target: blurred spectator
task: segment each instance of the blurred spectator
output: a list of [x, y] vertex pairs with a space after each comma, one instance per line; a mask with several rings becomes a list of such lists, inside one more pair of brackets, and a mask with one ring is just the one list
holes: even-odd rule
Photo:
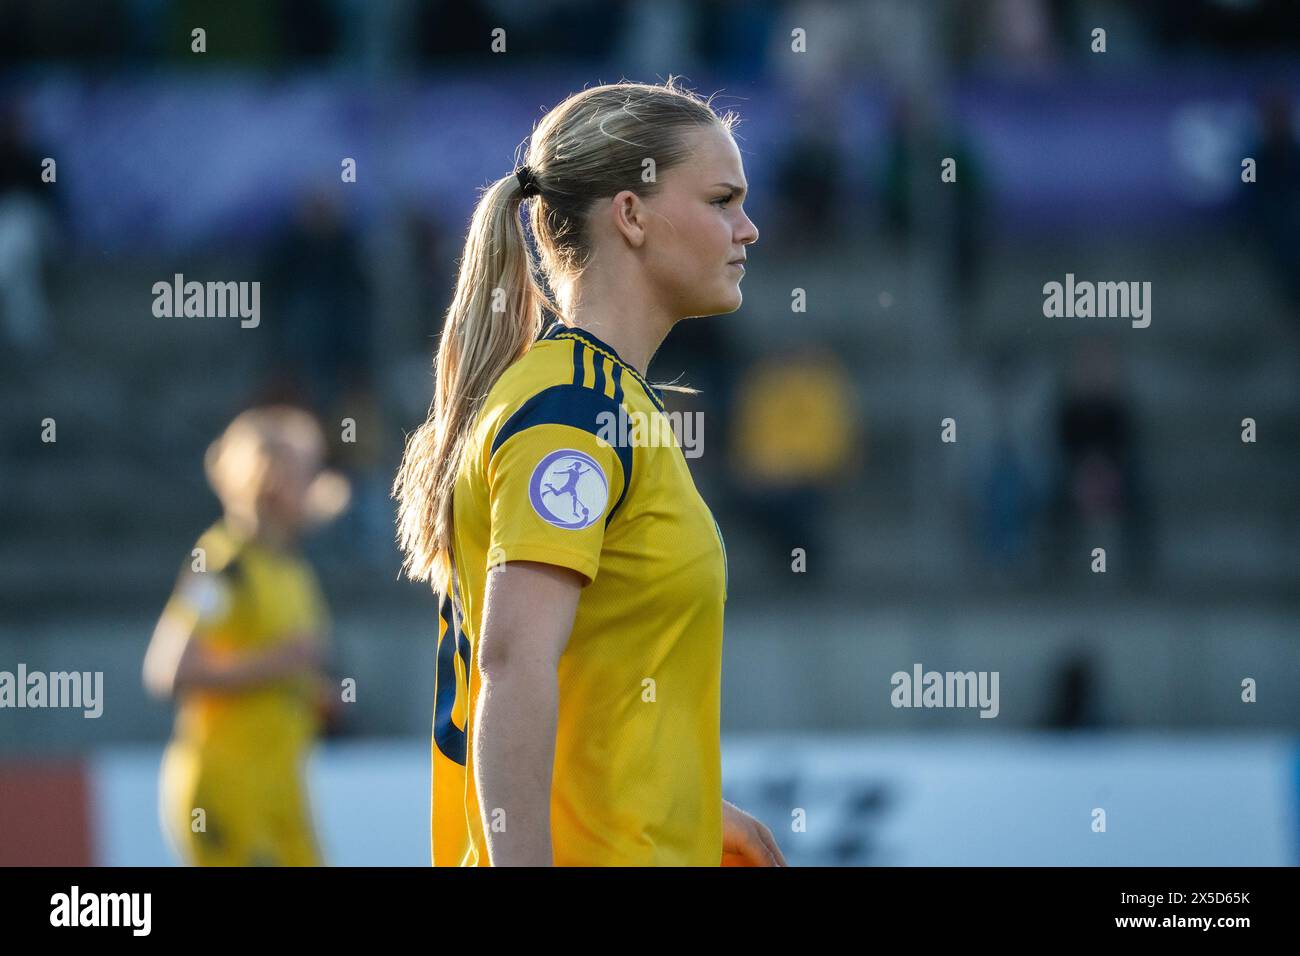
[[[887, 136], [882, 205], [886, 232], [904, 248], [910, 248], [914, 240], [940, 236], [950, 244], [952, 290], [959, 305], [977, 292], [983, 261], [983, 242], [985, 177], [969, 139], [954, 122], [944, 129], [932, 115], [934, 105], [902, 95], [896, 100]], [[955, 181], [945, 182], [940, 179], [944, 159], [955, 159]]]
[[[1300, 47], [1300, 17], [1296, 16], [1294, 0], [1155, 0], [1141, 6], [1143, 17], [1151, 22], [1151, 30], [1156, 40], [1168, 50], [1204, 55], [1212, 51], [1257, 52], [1269, 50], [1294, 50]], [[1069, 0], [1072, 6], [1080, 5], [1080, 0]]]
[[392, 557], [392, 514], [387, 495], [388, 472], [383, 457], [387, 427], [374, 383], [371, 297], [357, 240], [345, 222], [337, 201], [325, 190], [307, 196], [290, 226], [268, 253], [264, 273], [269, 306], [267, 324], [271, 378], [259, 399], [295, 403], [311, 409], [324, 421], [331, 448], [331, 461], [344, 471], [355, 490], [353, 509], [326, 535], [337, 554], [378, 564]]
[[[556, 58], [601, 61], [608, 56], [612, 38], [623, 33], [627, 15], [628, 0], [552, 0], [540, 4], [533, 0], [513, 0], [513, 5], [529, 12], [534, 18], [529, 28], [528, 53], [551, 62]], [[501, 0], [497, 0], [495, 8], [510, 7]], [[666, 6], [663, 0], [658, 0], [653, 6]]]
[[[951, 33], [950, 46], [959, 62], [965, 64], [976, 63], [980, 69], [1022, 75], [1049, 72], [1058, 59], [1053, 17], [1047, 0], [957, 0], [956, 13], [945, 21]], [[1061, 40], [1069, 40], [1065, 30], [1060, 30]]]
[[497, 27], [507, 29], [507, 52], [520, 53], [511, 42], [526, 42], [526, 30], [520, 30], [513, 34], [509, 31], [515, 24], [495, 16], [482, 0], [421, 0], [415, 15], [414, 31], [417, 54], [426, 64], [444, 66], [455, 61], [473, 57], [485, 59], [491, 54], [492, 30]]
[[327, 532], [326, 544], [332, 544], [335, 556], [343, 566], [354, 566], [359, 559], [375, 569], [391, 567], [396, 556], [393, 525], [394, 513], [389, 494], [391, 477], [395, 464], [388, 462], [385, 456], [389, 431], [384, 409], [376, 390], [368, 379], [358, 378], [349, 390], [342, 395], [329, 426], [334, 430], [331, 436], [331, 460], [348, 479], [354, 491], [352, 508]]
[[327, 189], [307, 195], [287, 230], [268, 251], [263, 269], [267, 314], [268, 363], [276, 376], [272, 391], [278, 399], [299, 401], [329, 421], [343, 393], [371, 384], [372, 326], [370, 295], [356, 238], [344, 221], [341, 208]]
[[846, 77], [862, 70], [864, 64], [885, 64], [887, 69], [907, 68], [925, 37], [918, 28], [925, 14], [912, 12], [918, 5], [905, 0], [859, 0], [849, 3], [832, 0], [786, 0], [772, 21], [765, 58], [775, 82], [810, 98], [841, 85]]
[[768, 39], [783, 11], [783, 5], [776, 0], [711, 0], [711, 2], [693, 4], [691, 8], [695, 16], [696, 49], [720, 74], [741, 78], [761, 76], [767, 70]]
[[773, 233], [796, 249], [811, 244], [832, 243], [838, 240], [842, 223], [838, 217], [845, 203], [840, 184], [842, 163], [839, 145], [834, 135], [840, 127], [831, 104], [824, 99], [806, 102], [795, 114], [796, 127], [775, 165], [779, 227]]
[[1093, 659], [1086, 651], [1078, 650], [1067, 655], [1054, 669], [1050, 708], [1044, 722], [1047, 729], [1066, 730], [1097, 729], [1108, 723], [1104, 716], [1096, 665]]
[[52, 343], [43, 270], [53, 241], [52, 191], [56, 185], [42, 182], [42, 158], [28, 145], [21, 115], [15, 106], [0, 111], [0, 331], [7, 346], [26, 356], [44, 354], [50, 350]]
[[981, 441], [958, 444], [970, 457], [967, 466], [974, 493], [970, 503], [974, 510], [980, 566], [1017, 580], [1040, 571], [1039, 550], [1043, 520], [1050, 495], [1049, 449], [1052, 439], [1051, 375], [1039, 360], [1009, 348], [998, 352], [986, 366], [968, 377], [960, 396], [960, 420], [967, 434], [988, 436]]
[[[410, 256], [406, 267], [413, 286], [413, 311], [407, 326], [412, 335], [403, 334], [399, 347], [417, 352], [422, 362], [428, 366], [432, 335], [441, 327], [442, 318], [454, 294], [456, 278], [456, 263], [461, 250], [460, 237], [432, 212], [411, 206], [403, 223], [406, 252]], [[422, 410], [427, 401], [426, 395], [419, 403]]]
[[278, 30], [284, 52], [289, 58], [297, 60], [324, 60], [334, 55], [339, 46], [341, 30], [339, 14], [333, 3], [316, 0], [281, 0], [279, 5]]
[[80, 68], [107, 65], [120, 58], [131, 42], [126, 0], [101, 0], [92, 4], [79, 0], [44, 0], [40, 4], [19, 0], [0, 0], [0, 62], [41, 61], [58, 58], [74, 62]]
[[[1086, 562], [1093, 548], [1106, 548], [1108, 573], [1119, 573], [1127, 580], [1143, 578], [1148, 570], [1148, 506], [1142, 483], [1134, 415], [1123, 381], [1117, 354], [1104, 340], [1093, 340], [1076, 352], [1071, 378], [1058, 412], [1058, 433], [1062, 464], [1057, 491], [1057, 515], [1064, 546], [1061, 554], [1066, 562]], [[1120, 547], [1123, 560], [1116, 566], [1112, 547]]]
[[1017, 564], [1023, 563], [1029, 553], [1031, 512], [1034, 506], [1033, 493], [1023, 466], [1010, 442], [1004, 434], [996, 439], [991, 458], [991, 467], [984, 486], [984, 533], [987, 549], [996, 561]]
[[856, 399], [847, 370], [835, 353], [812, 342], [797, 345], [790, 351], [764, 356], [743, 372], [736, 392], [732, 467], [737, 497], [773, 549], [773, 562], [789, 566], [791, 550], [799, 546], [809, 555], [822, 554], [832, 489], [859, 458], [859, 427]]
[[692, 5], [682, 0], [633, 0], [628, 7], [625, 27], [621, 31], [614, 57], [631, 74], [666, 77], [669, 72], [691, 70], [698, 59], [692, 44]]
[[1246, 186], [1250, 218], [1263, 255], [1293, 314], [1291, 318], [1300, 320], [1300, 145], [1296, 138], [1293, 116], [1294, 104], [1288, 91], [1278, 89], [1260, 102], [1263, 136], [1248, 154], [1257, 160], [1257, 182]]
[[[166, 39], [167, 49], [176, 63], [201, 69], [215, 61], [232, 59], [265, 66], [273, 64], [278, 57], [277, 5], [260, 0], [226, 0], [218, 6], [202, 0], [176, 0], [171, 7], [172, 24]], [[196, 57], [192, 50], [192, 32], [197, 27], [206, 31], [206, 53]]]

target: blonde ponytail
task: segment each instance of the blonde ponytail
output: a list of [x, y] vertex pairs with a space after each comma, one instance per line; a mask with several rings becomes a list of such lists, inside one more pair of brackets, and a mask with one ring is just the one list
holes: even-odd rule
[[488, 392], [505, 369], [524, 354], [540, 332], [548, 298], [537, 282], [520, 215], [523, 188], [512, 173], [485, 189], [473, 216], [463, 252], [454, 298], [448, 310], [435, 361], [435, 395], [427, 421], [408, 437], [404, 458], [394, 481], [393, 496], [399, 501], [398, 541], [405, 554], [404, 569], [413, 580], [428, 580], [439, 590], [445, 585], [451, 544], [452, 492], [473, 424]]

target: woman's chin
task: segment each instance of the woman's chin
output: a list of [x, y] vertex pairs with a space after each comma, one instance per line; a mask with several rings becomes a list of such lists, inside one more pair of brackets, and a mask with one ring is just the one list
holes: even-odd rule
[[698, 313], [702, 315], [720, 315], [735, 312], [740, 308], [743, 302], [743, 294], [738, 285], [721, 295], [712, 304], [708, 311]]

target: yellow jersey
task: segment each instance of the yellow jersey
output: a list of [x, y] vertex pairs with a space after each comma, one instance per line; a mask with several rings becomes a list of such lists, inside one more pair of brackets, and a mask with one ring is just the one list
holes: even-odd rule
[[472, 761], [475, 705], [479, 689], [476, 652], [488, 568], [515, 559], [572, 568], [585, 578], [570, 639], [558, 665], [558, 720], [551, 800], [552, 848], [556, 865], [719, 865], [721, 857], [720, 677], [727, 561], [721, 531], [695, 485], [659, 394], [609, 346], [586, 331], [555, 324], [492, 387], [475, 425], [453, 494], [454, 593], [443, 595], [439, 614], [432, 758], [432, 857], [434, 865], [489, 865]]
[[[165, 830], [184, 862], [202, 865], [318, 865], [320, 861], [304, 779], [304, 758], [319, 729], [319, 684], [305, 675], [236, 691], [186, 690], [179, 697], [173, 738], [165, 751], [160, 782], [160, 810]], [[195, 640], [218, 659], [265, 650], [290, 638], [312, 636], [324, 639], [329, 617], [314, 572], [300, 556], [245, 540], [220, 520], [198, 540], [201, 570], [191, 565], [182, 573], [166, 613], [189, 618]], [[197, 825], [196, 811], [202, 810], [202, 827]]]
[[[266, 650], [285, 640], [306, 636], [324, 637], [329, 617], [315, 574], [305, 560], [294, 552], [274, 550], [236, 535], [220, 520], [197, 541], [206, 566], [203, 571], [185, 570], [172, 597], [173, 608], [195, 615], [194, 638], [216, 657]], [[318, 728], [317, 686], [315, 681], [293, 678], [234, 693], [191, 690], [180, 696], [174, 735], [205, 750], [214, 749], [238, 754], [244, 759], [274, 759], [280, 756], [296, 756], [310, 743]]]

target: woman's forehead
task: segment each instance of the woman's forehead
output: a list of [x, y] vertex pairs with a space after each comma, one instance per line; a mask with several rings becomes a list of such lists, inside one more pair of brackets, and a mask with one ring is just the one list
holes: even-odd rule
[[281, 460], [309, 466], [323, 457], [325, 449], [321, 437], [310, 433], [301, 432], [292, 435], [288, 434], [277, 436], [276, 440], [266, 443], [265, 450], [271, 457]]
[[691, 133], [688, 158], [678, 167], [683, 173], [683, 179], [707, 180], [706, 185], [725, 182], [738, 186], [744, 185], [743, 165], [738, 148], [732, 136], [724, 129], [718, 126], [709, 126]]

